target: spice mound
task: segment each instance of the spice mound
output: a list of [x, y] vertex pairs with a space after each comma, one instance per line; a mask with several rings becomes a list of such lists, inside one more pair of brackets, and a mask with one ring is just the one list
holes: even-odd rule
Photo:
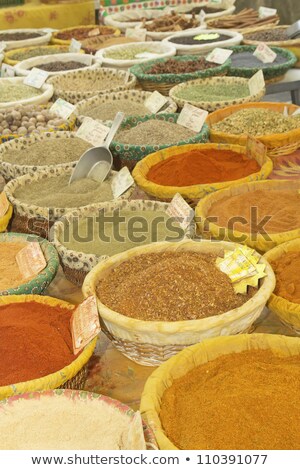
[[289, 39], [286, 32], [286, 28], [281, 28], [277, 29], [266, 29], [266, 30], [249, 33], [244, 34], [244, 39], [249, 40], [251, 40], [263, 42], [269, 42], [284, 41]]
[[27, 242], [0, 242], [0, 291], [15, 288], [31, 280], [31, 278], [24, 279], [20, 271], [16, 260], [16, 256], [19, 252], [21, 250], [27, 246]]
[[168, 321], [193, 320], [221, 314], [242, 305], [251, 298], [255, 290], [251, 290], [246, 295], [236, 294], [228, 277], [215, 266], [216, 257], [193, 252], [173, 253], [163, 252], [158, 254], [154, 253], [137, 256], [117, 266], [107, 277], [100, 280], [97, 287], [97, 295], [101, 302], [111, 309], [126, 316], [148, 321]]
[[84, 111], [84, 116], [90, 117], [94, 119], [109, 120], [113, 120], [118, 111], [124, 112], [126, 116], [132, 115], [136, 115], [141, 116], [150, 114], [149, 110], [145, 107], [143, 103], [131, 100], [121, 98], [111, 101], [102, 103], [92, 107]]
[[89, 37], [93, 37], [103, 35], [109, 35], [114, 33], [115, 29], [110, 27], [104, 26], [95, 25], [88, 28], [87, 27], [81, 28], [74, 28], [70, 30], [64, 31], [59, 32], [55, 35], [57, 39], [66, 40], [70, 40], [73, 38], [77, 40], [85, 39]]
[[40, 69], [51, 72], [60, 71], [70, 70], [84, 68], [88, 66], [88, 64], [76, 61], [70, 61], [66, 62], [62, 61], [54, 61], [56, 62], [52, 62], [44, 64], [39, 64], [38, 67]]
[[286, 299], [291, 302], [300, 304], [300, 287], [299, 283], [300, 273], [300, 252], [287, 252], [279, 258], [271, 262], [271, 264], [276, 276], [276, 285], [274, 293], [278, 296], [282, 297]]
[[103, 57], [105, 58], [117, 60], [129, 60], [142, 59], [147, 57], [139, 57], [140, 54], [146, 54], [150, 53], [154, 57], [164, 53], [166, 51], [156, 43], [156, 46], [151, 45], [151, 42], [149, 42], [149, 45], [141, 45], [129, 44], [125, 47], [123, 47], [112, 49], [106, 49], [103, 53]]
[[196, 85], [196, 84], [191, 85], [177, 91], [176, 92], [176, 97], [185, 100], [190, 101], [207, 102], [226, 101], [248, 97], [250, 94], [248, 83], [228, 83], [224, 78], [224, 82], [220, 83], [206, 83], [204, 87], [203, 84]]
[[70, 320], [73, 310], [41, 304], [34, 302], [25, 302], [23, 303], [16, 303], [0, 306], [0, 353], [1, 357], [0, 370], [0, 386], [3, 386], [39, 378], [58, 371], [74, 361], [76, 357], [72, 351], [72, 341], [70, 329]]
[[169, 59], [163, 62], [159, 62], [155, 64], [147, 71], [147, 66], [145, 67], [146, 71], [145, 73], [150, 74], [181, 74], [195, 72], [201, 70], [205, 70], [211, 68], [215, 68], [217, 65], [213, 63], [206, 61], [204, 57], [198, 57], [192, 60], [184, 60], [180, 61], [175, 59]]
[[261, 69], [265, 68], [269, 68], [274, 66], [286, 63], [288, 60], [284, 55], [278, 54], [275, 59], [272, 63], [264, 63], [254, 56], [252, 52], [243, 51], [239, 52], [235, 52], [230, 56], [231, 64], [231, 68], [249, 68], [253, 67]]
[[5, 103], [17, 101], [32, 98], [41, 94], [42, 93], [40, 89], [37, 89], [30, 86], [25, 85], [21, 83], [14, 84], [7, 82], [0, 84], [0, 103]]
[[63, 91], [80, 92], [86, 91], [93, 92], [108, 90], [124, 85], [124, 76], [114, 76], [108, 75], [106, 76], [101, 73], [101, 69], [97, 70], [91, 71], [87, 75], [85, 70], [73, 72], [79, 75], [75, 75], [71, 72], [67, 74], [62, 74], [59, 78], [59, 80], [56, 85], [58, 89]]
[[144, 122], [140, 122], [136, 126], [129, 129], [120, 130], [115, 137], [115, 141], [120, 143], [139, 146], [140, 145], [148, 145], [171, 144], [195, 137], [196, 133], [180, 125], [162, 120], [155, 119], [151, 119]]
[[284, 232], [300, 228], [300, 213], [299, 209], [300, 197], [299, 191], [287, 190], [256, 190], [233, 196], [226, 197], [212, 204], [208, 212], [208, 216], [213, 216], [216, 224], [223, 227], [227, 227], [245, 233], [259, 233], [263, 235], [267, 234]]
[[0, 33], [0, 41], [18, 41], [36, 38], [41, 36], [45, 34], [46, 33], [36, 32], [14, 32], [8, 33], [2, 32], [4, 33]]
[[224, 34], [206, 32], [193, 36], [181, 36], [170, 38], [169, 41], [176, 44], [187, 45], [200, 45], [223, 41], [230, 39], [231, 37]]
[[9, 58], [15, 61], [22, 61], [33, 57], [63, 53], [69, 53], [69, 47], [67, 46], [39, 46], [34, 46], [36, 47], [31, 47], [24, 49], [17, 49], [13, 51], [10, 51]]
[[255, 159], [248, 158], [244, 155], [228, 150], [222, 150], [208, 149], [203, 151], [195, 150], [178, 155], [172, 156], [158, 163], [151, 168], [147, 175], [147, 179], [157, 184], [167, 186], [176, 186], [178, 187], [227, 181], [231, 181], [242, 178], [259, 171], [260, 167]]
[[299, 355], [290, 357], [279, 357], [267, 350], [251, 350], [222, 356], [195, 368], [185, 375], [175, 380], [163, 394], [160, 415], [161, 423], [168, 437], [179, 449], [210, 450], [233, 449], [237, 450], [258, 449], [265, 450], [300, 449], [299, 421], [300, 404], [297, 392], [300, 388]]
[[175, 32], [198, 27], [200, 22], [200, 20], [196, 18], [194, 14], [189, 18], [181, 14], [176, 14], [174, 11], [169, 14], [159, 17], [150, 22], [143, 21], [142, 27], [147, 29], [147, 31], [152, 32]]

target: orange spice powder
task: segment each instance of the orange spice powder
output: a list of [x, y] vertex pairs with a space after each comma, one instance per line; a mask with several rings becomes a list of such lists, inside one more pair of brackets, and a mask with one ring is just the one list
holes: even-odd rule
[[276, 286], [274, 292], [277, 296], [283, 297], [291, 302], [298, 303], [300, 304], [300, 285], [299, 281], [300, 277], [300, 252], [288, 252], [276, 260], [274, 260], [271, 264], [276, 276]]

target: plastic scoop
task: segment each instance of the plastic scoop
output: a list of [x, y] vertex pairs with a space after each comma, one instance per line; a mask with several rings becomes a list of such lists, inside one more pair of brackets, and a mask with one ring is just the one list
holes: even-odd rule
[[118, 112], [116, 115], [109, 132], [102, 146], [89, 149], [81, 156], [74, 169], [70, 178], [69, 183], [70, 184], [74, 181], [85, 178], [90, 178], [99, 182], [103, 182], [111, 170], [113, 162], [113, 158], [111, 153], [109, 147], [124, 118], [124, 113]]

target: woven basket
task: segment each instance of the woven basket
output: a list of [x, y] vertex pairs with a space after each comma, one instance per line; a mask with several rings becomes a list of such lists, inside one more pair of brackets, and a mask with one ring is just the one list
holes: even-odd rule
[[[300, 354], [300, 343], [298, 338], [292, 338], [280, 335], [266, 334], [253, 334], [249, 335], [245, 335], [207, 339], [203, 343], [189, 347], [153, 372], [147, 381], [142, 394], [140, 409], [143, 417], [153, 429], [158, 445], [161, 450], [179, 450], [168, 438], [162, 427], [160, 419], [161, 399], [166, 389], [171, 386], [175, 379], [181, 378], [196, 367], [211, 361], [219, 357], [227, 354], [238, 353], [249, 350], [270, 350], [276, 355], [283, 357], [295, 356]], [[197, 403], [192, 405], [197, 407]]]
[[[150, 97], [152, 93], [148, 92], [139, 90], [128, 90], [114, 93], [107, 93], [93, 97], [78, 103], [76, 107], [78, 121], [82, 123], [84, 117], [89, 116], [89, 110], [98, 105], [111, 102], [113, 103], [120, 99], [128, 101], [128, 112], [125, 113], [129, 115], [128, 116], [132, 115], [130, 106], [132, 102], [137, 103], [144, 103], [146, 99]], [[177, 109], [177, 106], [175, 102], [169, 98], [166, 104], [158, 114], [167, 113], [175, 113]], [[104, 120], [99, 118], [98, 121], [102, 122], [106, 125], [111, 125], [113, 120]], [[146, 113], [150, 115], [150, 112]]]
[[18, 242], [22, 243], [31, 242], [38, 242], [43, 252], [47, 265], [36, 277], [28, 281], [17, 287], [8, 289], [4, 291], [0, 291], [0, 296], [5, 296], [29, 294], [42, 294], [48, 287], [54, 279], [58, 270], [59, 264], [59, 258], [56, 249], [48, 242], [44, 239], [35, 236], [15, 233], [2, 233], [0, 236], [0, 248], [1, 246], [1, 242]]
[[[102, 30], [105, 34], [102, 33], [100, 36], [107, 36], [111, 35], [118, 36], [121, 34], [120, 30], [114, 27], [107, 28], [106, 26], [92, 25], [81, 25], [79, 26], [75, 26], [67, 28], [57, 31], [52, 34], [51, 44], [58, 45], [70, 45], [71, 41], [71, 39], [65, 40], [67, 39], [59, 39], [57, 36], [62, 33], [67, 32], [71, 32], [80, 29], [86, 30], [87, 32], [91, 31], [95, 29], [99, 29], [101, 34]], [[75, 34], [74, 39], [76, 39], [76, 35]], [[81, 41], [83, 39], [78, 39], [79, 40]]]
[[[78, 381], [75, 377], [87, 363], [92, 355], [96, 346], [97, 339], [95, 337], [83, 350], [73, 362], [62, 369], [54, 373], [38, 379], [0, 387], [0, 399], [3, 400], [6, 398], [24, 393], [44, 390], [55, 389], [62, 386], [68, 382], [67, 386], [71, 385], [70, 381], [74, 378], [74, 384], [80, 385]], [[0, 305], [7, 305], [13, 303], [36, 302], [42, 305], [65, 308], [70, 310], [74, 309], [74, 305], [48, 296], [28, 295], [12, 295], [10, 296], [0, 296]]]
[[6, 46], [5, 50], [6, 52], [10, 50], [20, 48], [33, 46], [37, 46], [46, 45], [50, 42], [51, 38], [51, 33], [46, 33], [43, 30], [35, 28], [26, 28], [22, 29], [15, 29], [1, 30], [1, 34], [8, 33], [18, 33], [22, 32], [27, 33], [39, 33], [39, 36], [33, 38], [21, 40], [17, 40], [5, 41]]
[[128, 38], [124, 36], [119, 36], [117, 37], [113, 35], [108, 35], [110, 36], [99, 36], [92, 38], [86, 39], [82, 41], [82, 46], [83, 50], [87, 53], [94, 54], [99, 50], [106, 47], [111, 47], [109, 46], [124, 44], [138, 42], [133, 38]]
[[[48, 79], [48, 83], [54, 86], [54, 99], [61, 98], [73, 104], [75, 104], [85, 99], [105, 93], [110, 93], [119, 91], [123, 91], [135, 88], [136, 82], [136, 78], [131, 73], [128, 80], [125, 84], [126, 71], [106, 68], [98, 68], [100, 69], [86, 71], [82, 70], [68, 72], [61, 76], [58, 76]], [[112, 84], [110, 88], [103, 89], [99, 86], [99, 90], [91, 91], [89, 88], [89, 84], [93, 84], [97, 79], [101, 86], [101, 79], [106, 77], [118, 80], [118, 84], [114, 85]], [[82, 80], [82, 87], [78, 90], [73, 89], [72, 86], [73, 81], [78, 78]]]
[[[229, 106], [223, 109], [214, 112], [207, 117], [206, 122], [210, 129], [210, 141], [217, 143], [228, 143], [242, 145], [246, 145], [247, 138], [247, 134], [243, 133], [239, 134], [227, 134], [223, 132], [214, 130], [212, 126], [218, 123], [234, 113], [244, 109], [259, 108], [268, 109], [283, 113], [286, 106], [286, 108], [289, 115], [293, 114], [299, 107], [295, 105], [287, 103], [258, 102], [256, 103], [246, 103], [242, 105]], [[270, 158], [290, 154], [297, 150], [300, 146], [300, 127], [298, 129], [280, 134], [272, 134], [255, 137], [259, 140], [267, 147], [267, 153]]]
[[[222, 65], [217, 65], [211, 68], [203, 70], [199, 70], [196, 72], [184, 73], [174, 74], [176, 73], [168, 74], [152, 74], [148, 73], [155, 64], [165, 62], [170, 59], [156, 59], [140, 65], [136, 65], [129, 70], [135, 75], [139, 83], [143, 89], [152, 92], [156, 90], [163, 94], [168, 96], [172, 87], [180, 83], [199, 78], [205, 78], [220, 75], [226, 75], [230, 64], [230, 60], [228, 60]], [[194, 56], [178, 56], [171, 59], [180, 62], [190, 61], [194, 60]]]
[[[4, 58], [4, 62], [12, 66], [16, 65], [17, 64], [21, 61], [20, 59], [16, 59], [16, 54], [20, 54], [24, 53], [25, 54], [31, 51], [38, 51], [42, 48], [38, 46], [32, 46], [34, 47], [21, 48], [12, 50], [5, 53]], [[57, 46], [51, 45], [53, 46], [42, 46], [44, 53], [43, 55], [52, 55], [52, 51], [58, 51], [55, 53], [68, 53], [69, 51], [69, 46], [61, 46], [55, 45]], [[35, 55], [32, 56], [34, 57], [40, 55], [39, 53]], [[26, 59], [21, 59], [24, 60]]]
[[258, 93], [251, 95], [249, 90], [249, 96], [242, 98], [237, 98], [233, 100], [229, 99], [225, 101], [196, 101], [179, 98], [177, 94], [184, 89], [195, 86], [202, 86], [204, 89], [206, 85], [210, 84], [214, 84], [222, 89], [222, 85], [224, 85], [224, 83], [233, 84], [237, 83], [246, 85], [248, 83], [248, 79], [236, 77], [226, 77], [213, 77], [205, 79], [199, 79], [190, 81], [177, 85], [171, 89], [169, 95], [177, 104], [179, 108], [183, 108], [186, 103], [188, 103], [199, 108], [204, 109], [210, 112], [233, 105], [242, 104], [254, 101], [259, 101], [261, 97], [265, 95], [266, 90], [264, 86]]
[[[132, 360], [143, 365], [155, 366], [166, 360], [189, 345], [200, 342], [205, 338], [223, 335], [238, 334], [248, 329], [259, 316], [275, 285], [275, 279], [272, 269], [266, 264], [266, 275], [257, 293], [241, 307], [217, 316], [195, 320], [178, 321], [170, 322], [143, 321], [127, 317], [108, 308], [98, 299], [97, 302], [105, 333], [108, 334], [117, 349]], [[224, 250], [232, 250], [236, 248], [236, 244], [221, 242], [198, 242], [185, 240], [177, 243], [162, 242], [131, 249], [122, 254], [116, 255], [100, 263], [87, 275], [83, 287], [85, 297], [96, 293], [96, 289], [99, 279], [105, 278], [109, 272], [121, 263], [139, 255], [151, 253], [191, 251], [199, 253], [210, 253], [219, 256], [223, 254]]]
[[10, 221], [13, 214], [13, 206], [10, 204], [7, 212], [4, 216], [0, 217], [0, 233], [5, 232], [8, 226]]
[[[268, 305], [269, 309], [275, 313], [285, 325], [292, 329], [296, 333], [300, 336], [300, 304], [292, 302], [273, 293], [268, 301]], [[278, 246], [267, 252], [264, 257], [270, 263], [283, 256], [289, 252], [300, 252], [300, 238], [296, 238], [296, 239], [286, 242]]]
[[[53, 86], [47, 83], [42, 86], [40, 90], [40, 94], [29, 98], [26, 98], [15, 101], [0, 102], [0, 108], [2, 112], [2, 108], [3, 109], [15, 107], [21, 105], [35, 105], [44, 104], [49, 102], [53, 95]], [[18, 86], [23, 83], [25, 77], [11, 77], [7, 78], [1, 78], [1, 84], [9, 83]]]
[[117, 13], [109, 15], [104, 17], [104, 21], [106, 25], [115, 27], [122, 31], [123, 34], [127, 28], [134, 28], [142, 24], [142, 20], [145, 18], [148, 22], [164, 14], [162, 10], [157, 9], [153, 9], [149, 8], [141, 8], [140, 10], [134, 9], [136, 10], [130, 9], [125, 11], [121, 11]]
[[300, 237], [300, 227], [294, 230], [278, 233], [268, 233], [269, 240], [261, 233], [256, 234], [252, 233], [241, 232], [237, 230], [231, 230], [226, 227], [222, 227], [212, 222], [207, 218], [209, 210], [214, 203], [221, 200], [225, 197], [235, 196], [257, 190], [300, 190], [300, 181], [284, 181], [271, 180], [269, 181], [259, 181], [246, 183], [231, 187], [211, 194], [200, 201], [196, 208], [196, 222], [200, 231], [207, 235], [211, 234], [213, 238], [229, 241], [243, 243], [253, 248], [262, 253], [267, 251], [284, 242]]
[[257, 156], [255, 158], [261, 167], [259, 172], [253, 174], [238, 180], [216, 183], [177, 187], [169, 186], [163, 186], [155, 183], [147, 179], [147, 175], [151, 168], [158, 163], [167, 159], [175, 155], [180, 155], [187, 152], [195, 150], [204, 151], [207, 149], [226, 150], [230, 150], [242, 154], [246, 154], [246, 149], [245, 147], [222, 144], [194, 144], [192, 145], [185, 145], [178, 148], [173, 147], [156, 152], [147, 156], [137, 164], [133, 172], [133, 176], [137, 185], [148, 194], [162, 200], [170, 200], [174, 197], [176, 193], [179, 193], [185, 198], [194, 200], [202, 198], [212, 192], [245, 182], [267, 178], [271, 172], [273, 167], [271, 160], [269, 158]]

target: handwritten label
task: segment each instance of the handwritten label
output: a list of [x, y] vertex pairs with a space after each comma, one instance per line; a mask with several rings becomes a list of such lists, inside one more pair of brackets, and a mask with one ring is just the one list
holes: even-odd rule
[[128, 189], [134, 184], [134, 180], [129, 171], [127, 167], [123, 167], [113, 178], [111, 184], [112, 192], [115, 200], [119, 197]]
[[16, 260], [21, 274], [24, 279], [26, 279], [35, 276], [45, 268], [47, 264], [42, 250], [38, 242], [33, 242], [28, 244], [24, 248], [20, 250], [16, 256]]
[[40, 89], [48, 78], [49, 74], [47, 71], [34, 67], [25, 78], [23, 83], [27, 85], [35, 88]]
[[72, 38], [70, 43], [69, 52], [73, 53], [77, 53], [80, 52], [82, 46], [80, 41], [77, 40], [73, 38]]
[[168, 97], [164, 96], [157, 91], [155, 91], [145, 100], [144, 105], [151, 113], [156, 114], [168, 101]]
[[15, 71], [14, 67], [11, 66], [7, 64], [3, 63], [2, 62], [1, 71], [1, 76], [2, 78], [7, 77], [14, 77], [15, 75]]
[[199, 17], [200, 25], [204, 25], [205, 23], [206, 14], [204, 10], [202, 9], [201, 8], [199, 15]]
[[261, 62], [266, 63], [273, 63], [277, 56], [277, 54], [270, 48], [264, 43], [259, 43], [253, 54], [253, 56], [257, 57]]
[[264, 18], [278, 14], [277, 13], [277, 9], [276, 9], [265, 7], [261, 6], [263, 7], [259, 7], [258, 11], [259, 15], [259, 18]]
[[223, 64], [224, 64], [229, 57], [230, 57], [233, 52], [234, 51], [220, 48], [216, 48], [206, 57], [206, 61], [211, 62], [222, 65]]
[[3, 217], [7, 212], [9, 208], [9, 202], [5, 193], [6, 192], [2, 192], [0, 195], [0, 217]]
[[81, 125], [77, 131], [76, 134], [77, 137], [82, 139], [96, 147], [101, 146], [103, 143], [110, 129], [109, 127], [104, 125], [97, 121], [89, 117], [85, 117]]
[[80, 351], [93, 339], [98, 335], [101, 330], [98, 313], [96, 297], [94, 296], [90, 296], [76, 308], [71, 318], [70, 324], [74, 354], [76, 354]]
[[129, 38], [133, 38], [139, 41], [143, 41], [142, 42], [146, 41], [147, 30], [144, 28], [127, 28], [125, 32], [125, 37]]
[[249, 80], [248, 84], [250, 93], [252, 95], [254, 95], [258, 93], [265, 87], [265, 83], [263, 74], [262, 70], [260, 70], [254, 74]]
[[174, 217], [178, 222], [182, 229], [186, 229], [194, 217], [194, 212], [192, 208], [188, 204], [179, 193], [176, 193], [171, 202], [166, 212], [170, 217]]
[[49, 108], [50, 113], [51, 113], [55, 114], [63, 119], [68, 119], [75, 110], [75, 105], [72, 104], [60, 98], [58, 98], [53, 105]]
[[183, 108], [177, 120], [177, 124], [181, 125], [198, 133], [200, 132], [208, 115], [208, 111], [193, 106], [187, 103], [186, 103]]
[[258, 157], [258, 156], [262, 158], [266, 156], [267, 154], [267, 149], [265, 145], [261, 142], [252, 136], [248, 135], [246, 146], [246, 152], [249, 157]]

